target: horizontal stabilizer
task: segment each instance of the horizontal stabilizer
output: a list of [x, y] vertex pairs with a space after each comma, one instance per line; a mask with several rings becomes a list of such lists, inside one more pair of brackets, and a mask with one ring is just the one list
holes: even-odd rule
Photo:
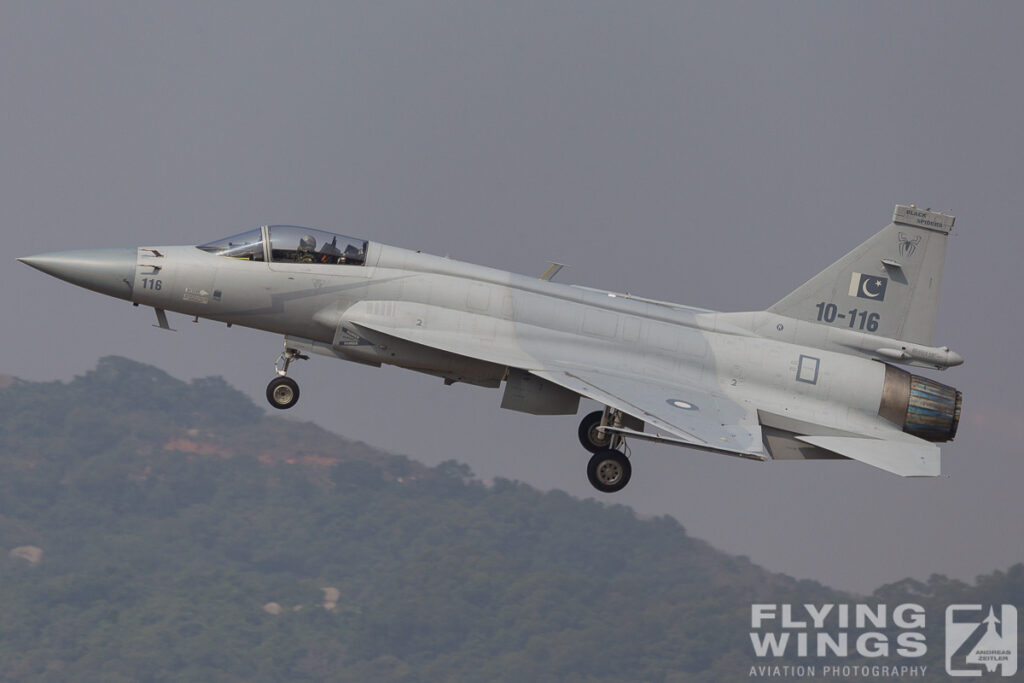
[[890, 441], [870, 438], [829, 436], [796, 436], [798, 440], [904, 477], [934, 477], [940, 475], [940, 451], [938, 447], [924, 442]]

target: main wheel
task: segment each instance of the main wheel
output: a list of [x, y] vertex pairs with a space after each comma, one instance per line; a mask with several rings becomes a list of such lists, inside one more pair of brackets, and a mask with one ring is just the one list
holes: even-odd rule
[[266, 396], [271, 406], [278, 409], [287, 409], [293, 406], [298, 400], [300, 395], [298, 384], [289, 377], [279, 376], [271, 381], [267, 387]]
[[587, 473], [589, 481], [597, 490], [607, 493], [612, 493], [622, 490], [629, 482], [631, 475], [631, 466], [629, 461], [623, 453], [605, 448], [594, 453], [587, 466]]
[[603, 415], [603, 411], [594, 411], [583, 418], [578, 429], [578, 435], [581, 445], [587, 450], [592, 453], [610, 448], [611, 434], [606, 432], [602, 432], [597, 429], [600, 425]]

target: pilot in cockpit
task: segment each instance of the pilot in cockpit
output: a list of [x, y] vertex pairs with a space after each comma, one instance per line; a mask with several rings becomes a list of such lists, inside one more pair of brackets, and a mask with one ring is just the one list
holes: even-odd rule
[[299, 240], [298, 248], [296, 252], [296, 261], [303, 263], [312, 263], [316, 260], [315, 256], [316, 240], [312, 235], [306, 235]]

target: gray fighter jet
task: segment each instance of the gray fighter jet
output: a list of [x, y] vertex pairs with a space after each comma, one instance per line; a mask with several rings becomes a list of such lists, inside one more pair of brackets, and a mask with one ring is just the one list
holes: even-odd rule
[[284, 349], [266, 393], [271, 406], [286, 410], [299, 400], [299, 386], [287, 373], [292, 363], [312, 353], [372, 365], [391, 364], [441, 377], [446, 384], [461, 382], [496, 388], [505, 383], [501, 407], [534, 414], [576, 414], [581, 395], [606, 407], [584, 416], [577, 433], [584, 448], [592, 453], [587, 469], [589, 480], [601, 492], [619, 491], [632, 474], [625, 443], [630, 439], [654, 441], [757, 460], [852, 459], [903, 476], [935, 476], [940, 474], [940, 443], [954, 438], [962, 409], [960, 391], [896, 367], [894, 363], [942, 370], [962, 363], [961, 356], [932, 342], [947, 239], [955, 217], [910, 206], [897, 206], [892, 223], [765, 311], [722, 313], [624, 294], [552, 282], [557, 263], [540, 279], [312, 229], [276, 224], [201, 245], [59, 252], [18, 259], [32, 267], [79, 286], [155, 309], [159, 328], [169, 329], [166, 311], [284, 334]]

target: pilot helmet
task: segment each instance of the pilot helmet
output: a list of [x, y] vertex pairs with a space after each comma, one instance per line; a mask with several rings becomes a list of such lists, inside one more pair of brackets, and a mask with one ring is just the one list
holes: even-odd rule
[[306, 235], [299, 240], [298, 251], [314, 251], [316, 246], [316, 239], [310, 235]]

